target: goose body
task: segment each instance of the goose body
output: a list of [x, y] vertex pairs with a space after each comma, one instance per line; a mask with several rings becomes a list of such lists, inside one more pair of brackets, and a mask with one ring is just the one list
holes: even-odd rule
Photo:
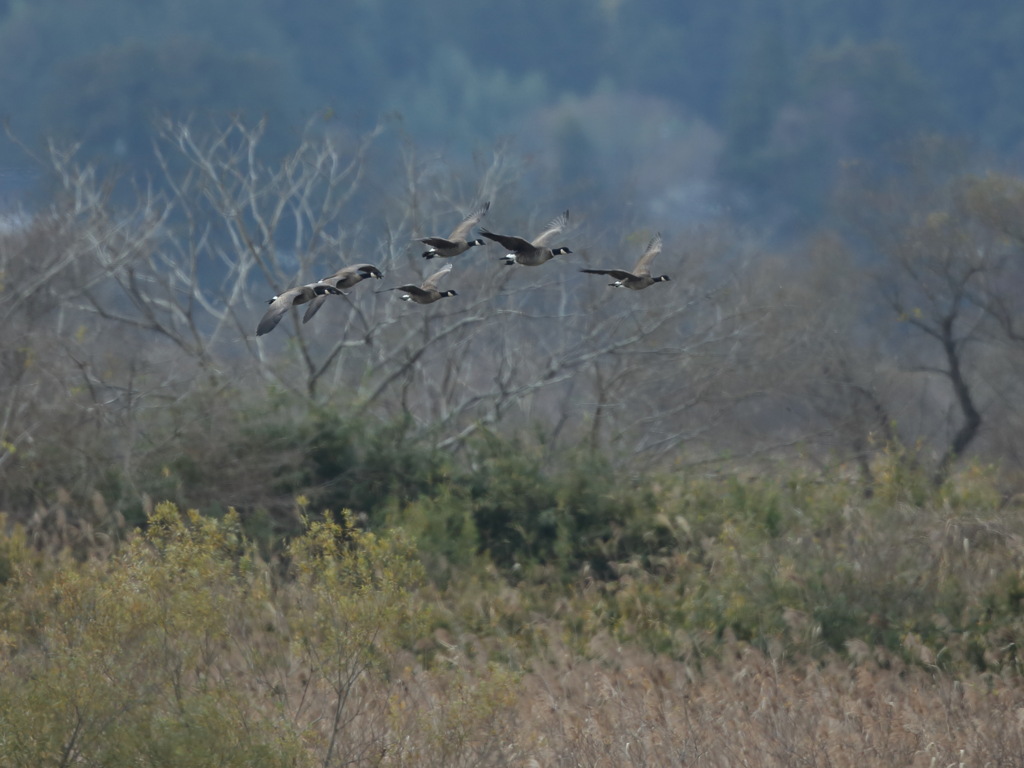
[[652, 276], [650, 270], [650, 263], [662, 249], [662, 239], [660, 233], [652, 238], [632, 272], [618, 269], [582, 269], [581, 272], [612, 276], [616, 280], [608, 285], [615, 287], [624, 287], [634, 290], [641, 290], [659, 282], [665, 282], [670, 280], [669, 275]]
[[410, 284], [403, 285], [387, 290], [398, 290], [407, 292], [400, 297], [404, 301], [410, 301], [420, 304], [430, 304], [443, 298], [457, 296], [456, 291], [452, 290], [441, 291], [437, 285], [438, 281], [452, 271], [452, 264], [450, 263], [426, 279], [420, 285]]
[[464, 218], [448, 237], [427, 237], [416, 240], [428, 246], [428, 250], [422, 253], [422, 257], [426, 259], [437, 257], [449, 258], [463, 253], [472, 247], [487, 245], [482, 239], [467, 240], [467, 236], [474, 226], [479, 222], [489, 209], [490, 202], [488, 200]]
[[[366, 279], [372, 278], [381, 279], [383, 274], [376, 266], [369, 264], [358, 264], [347, 266], [327, 277], [322, 278], [316, 285], [325, 285], [337, 289], [336, 294], [340, 294], [343, 289], [351, 288]], [[326, 300], [329, 293], [325, 292], [317, 295], [309, 302], [302, 322], [307, 322], [315, 315]]]
[[[284, 315], [291, 307], [307, 303], [329, 294], [336, 295], [342, 293], [338, 288], [322, 283], [312, 283], [287, 290], [267, 301], [270, 306], [261, 319], [257, 327], [257, 337], [270, 332], [277, 326]], [[307, 322], [309, 313], [303, 321]]]
[[558, 255], [573, 253], [568, 247], [549, 248], [545, 244], [550, 238], [564, 230], [568, 223], [568, 212], [567, 210], [549, 223], [545, 229], [530, 241], [517, 236], [495, 234], [485, 229], [479, 230], [482, 236], [499, 243], [510, 251], [502, 259], [509, 265], [516, 263], [527, 266], [538, 266], [545, 263]]

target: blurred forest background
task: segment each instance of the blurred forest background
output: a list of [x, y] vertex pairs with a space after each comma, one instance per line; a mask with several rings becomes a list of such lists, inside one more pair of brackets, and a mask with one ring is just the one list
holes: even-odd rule
[[[18, 137], [34, 145], [48, 137], [82, 143], [87, 158], [109, 166], [152, 167], [151, 130], [156, 117], [270, 116], [271, 133], [263, 149], [280, 155], [293, 149], [296, 131], [312, 113], [331, 110], [341, 131], [364, 132], [390, 114], [417, 146], [455, 162], [509, 139], [519, 152], [549, 156], [562, 194], [582, 202], [633, 182], [635, 204], [676, 222], [724, 210], [790, 232], [819, 224], [843, 163], [859, 162], [886, 177], [914, 137], [924, 133], [952, 136], [980, 157], [1017, 169], [1024, 158], [1019, 82], [1024, 78], [1023, 17], [1016, 3], [991, 0], [963, 7], [955, 3], [736, 1], [710, 6], [696, 2], [560, 0], [507, 7], [471, 3], [321, 2], [262, 0], [151, 2], [129, 7], [115, 0], [79, 2], [0, 2], [0, 110]], [[9, 149], [2, 157], [6, 168], [17, 168], [21, 155]]]
[[[6, 765], [865, 765], [1019, 764], [1024, 750], [1020, 648], [1024, 610], [1024, 5], [1003, 2], [561, 0], [516, 3], [268, 0], [0, 0], [0, 386], [0, 762]], [[383, 291], [434, 272], [415, 237], [445, 234], [484, 200], [488, 230], [529, 236], [568, 208], [567, 254], [537, 268], [505, 267], [494, 244], [456, 257], [443, 285], [459, 295], [422, 307]], [[291, 312], [271, 334], [254, 334], [271, 295], [364, 261], [385, 273], [329, 300], [308, 326]], [[665, 239], [653, 273], [672, 277], [641, 292], [619, 291], [580, 268], [631, 267], [656, 232]]]

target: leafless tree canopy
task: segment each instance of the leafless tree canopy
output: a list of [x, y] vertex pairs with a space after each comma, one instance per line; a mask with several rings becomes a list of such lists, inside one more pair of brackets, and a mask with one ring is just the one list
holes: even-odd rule
[[[657, 267], [673, 279], [639, 292], [619, 290], [578, 270], [633, 260], [654, 232], [626, 223], [593, 221], [573, 210], [563, 238], [574, 251], [539, 267], [505, 266], [495, 245], [456, 256], [444, 283], [459, 295], [424, 307], [400, 301], [391, 286], [419, 282], [435, 269], [421, 259], [418, 238], [448, 229], [482, 201], [493, 201], [486, 222], [501, 231], [534, 233], [557, 211], [530, 208], [530, 181], [505, 148], [479, 160], [472, 177], [405, 149], [384, 187], [374, 166], [381, 130], [357, 138], [310, 131], [293, 152], [275, 164], [260, 159], [261, 126], [236, 121], [214, 134], [167, 121], [155, 149], [163, 175], [148, 185], [104, 179], [55, 146], [48, 159], [59, 185], [49, 208], [11, 219], [0, 236], [3, 339], [0, 343], [0, 471], [23, 479], [8, 485], [5, 505], [26, 504], [41, 485], [70, 489], [116, 465], [128, 479], [180, 439], [192, 446], [193, 460], [237, 488], [255, 488], [274, 456], [225, 456], [223, 435], [238, 428], [236, 406], [261, 409], [278, 397], [297, 407], [410, 421], [414, 435], [455, 451], [482, 428], [510, 434], [540, 428], [553, 443], [612, 450], [621, 461], [698, 461], [716, 457], [748, 458], [790, 447], [813, 461], [851, 460], [869, 480], [872, 454], [896, 443], [914, 447], [942, 479], [956, 460], [979, 445], [1014, 464], [1020, 450], [1010, 428], [1019, 419], [1021, 233], [1018, 218], [1022, 184], [1015, 179], [958, 177], [927, 198], [877, 189], [857, 192], [859, 247], [828, 231], [792, 252], [777, 253], [721, 221], [667, 234]], [[331, 297], [308, 325], [292, 309], [273, 333], [257, 337], [254, 331], [270, 297], [355, 263], [374, 263], [384, 275]], [[33, 466], [59, 467], [65, 477], [32, 477]]]
[[[533, 268], [505, 267], [495, 249], [478, 248], [455, 260], [446, 281], [459, 297], [428, 306], [408, 305], [384, 289], [426, 277], [415, 238], [444, 228], [479, 200], [495, 199], [490, 216], [503, 216], [503, 226], [531, 232], [550, 212], [519, 212], [517, 167], [502, 150], [482, 164], [476, 189], [406, 152], [402, 179], [384, 211], [368, 211], [359, 196], [366, 191], [369, 156], [379, 132], [355, 139], [310, 136], [277, 165], [260, 160], [261, 127], [235, 122], [217, 134], [200, 136], [190, 125], [166, 123], [156, 151], [165, 175], [150, 186], [126, 189], [75, 163], [74, 153], [51, 150], [60, 192], [49, 207], [3, 235], [4, 407], [2, 463], [18, 462], [48, 443], [58, 452], [74, 447], [79, 462], [134, 464], [153, 448], [140, 434], [161, 418], [181, 419], [185, 401], [202, 402], [209, 426], [218, 422], [218, 403], [256, 403], [277, 391], [311, 407], [407, 419], [438, 444], [454, 448], [481, 427], [508, 429], [539, 425], [570, 441], [615, 442], [630, 454], [661, 456], [712, 427], [731, 395], [718, 387], [763, 311], [731, 302], [736, 284], [733, 269], [716, 264], [733, 245], [712, 230], [668, 247], [661, 264], [677, 278], [666, 291], [627, 296], [577, 272], [600, 247], [584, 220], [568, 232], [582, 260]], [[275, 332], [258, 338], [254, 330], [269, 298], [291, 286], [311, 282], [355, 262], [373, 263], [385, 274], [329, 300], [308, 326], [292, 310]], [[58, 422], [73, 430], [93, 429], [96, 441], [60, 440]]]

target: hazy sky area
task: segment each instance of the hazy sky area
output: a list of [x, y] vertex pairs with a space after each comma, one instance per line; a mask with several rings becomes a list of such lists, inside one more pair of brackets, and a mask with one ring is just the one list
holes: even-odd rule
[[[981, 161], [1016, 169], [1024, 158], [1024, 9], [1005, 0], [980, 2], [753, 0], [716, 3], [670, 0], [585, 0], [484, 4], [464, 0], [312, 2], [308, 0], [157, 0], [138, 4], [115, 0], [3, 0], [0, 4], [0, 109], [18, 140], [37, 150], [47, 138], [82, 143], [82, 155], [104, 164], [143, 168], [152, 165], [151, 128], [158, 117], [222, 120], [230, 113], [269, 117], [267, 152], [287, 152], [312, 116], [327, 115], [318, 126], [336, 132], [361, 132], [384, 120], [392, 135], [454, 163], [503, 143], [544, 165], [549, 182], [583, 195], [634, 190], [653, 214], [691, 220], [721, 209], [797, 231], [818, 221], [839, 168], [856, 161], [883, 173], [921, 133], [953, 136]], [[5, 144], [0, 189], [17, 189], [25, 163], [21, 150]]]

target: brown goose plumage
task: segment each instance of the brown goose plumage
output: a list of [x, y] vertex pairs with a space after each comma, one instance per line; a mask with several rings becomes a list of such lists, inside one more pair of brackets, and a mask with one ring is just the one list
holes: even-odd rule
[[543, 245], [547, 240], [564, 230], [568, 224], [568, 211], [565, 211], [549, 223], [545, 229], [530, 241], [517, 236], [503, 235], [496, 234], [484, 229], [479, 230], [482, 236], [495, 241], [511, 251], [501, 258], [509, 265], [516, 263], [528, 266], [538, 266], [550, 260], [557, 255], [573, 253], [570, 249], [564, 246], [552, 249]]
[[665, 282], [670, 280], [668, 275], [653, 277], [650, 271], [650, 263], [662, 249], [662, 239], [660, 233], [652, 238], [632, 272], [616, 269], [582, 269], [581, 272], [606, 275], [614, 277], [616, 282], [608, 284], [614, 287], [624, 287], [634, 290], [640, 290], [659, 282]]
[[463, 253], [472, 247], [487, 245], [484, 241], [479, 239], [467, 240], [467, 236], [471, 230], [483, 217], [489, 209], [490, 203], [488, 200], [466, 216], [447, 238], [441, 237], [434, 237], [418, 238], [417, 241], [429, 246], [428, 250], [422, 253], [422, 257], [426, 259], [437, 257], [453, 257]]
[[324, 283], [312, 283], [287, 290], [267, 301], [270, 306], [261, 319], [257, 327], [257, 336], [261, 336], [273, 330], [278, 324], [283, 316], [291, 307], [307, 303], [318, 297], [330, 294], [341, 294], [340, 290]]
[[[372, 278], [381, 279], [383, 274], [376, 266], [369, 264], [357, 264], [345, 267], [330, 276], [321, 279], [318, 283], [328, 285], [338, 289], [338, 294], [343, 289], [351, 288], [366, 279]], [[317, 313], [329, 294], [325, 293], [317, 296], [310, 301], [303, 318], [303, 323], [307, 322]]]
[[400, 298], [405, 301], [412, 301], [419, 304], [430, 304], [440, 299], [459, 295], [453, 290], [440, 291], [437, 285], [438, 281], [452, 271], [452, 264], [450, 263], [426, 279], [420, 285], [408, 284], [385, 290], [398, 290], [407, 292]]

